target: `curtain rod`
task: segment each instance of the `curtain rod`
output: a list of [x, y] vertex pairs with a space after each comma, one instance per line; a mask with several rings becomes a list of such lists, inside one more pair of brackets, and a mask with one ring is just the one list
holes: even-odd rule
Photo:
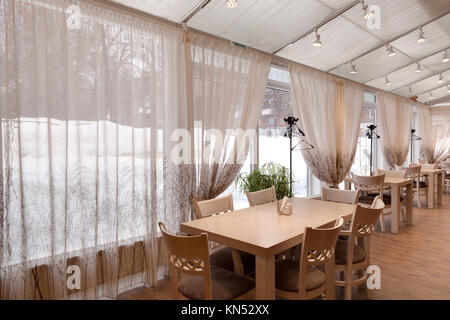
[[[121, 11], [126, 14], [130, 14], [142, 18], [146, 18], [154, 22], [165, 24], [189, 31], [210, 38], [228, 43], [232, 43], [232, 40], [228, 40], [224, 38], [187, 26], [184, 29], [183, 24], [174, 22], [151, 14], [138, 9], [131, 8], [122, 4], [117, 3], [110, 0], [90, 0], [96, 3]], [[326, 72], [282, 57], [254, 48], [246, 46], [246, 50], [254, 51], [260, 54], [270, 56], [272, 59], [272, 64], [286, 68], [292, 65], [296, 65], [305, 68], [334, 77], [360, 85], [361, 85], [366, 89], [375, 93], [379, 91], [385, 92], [393, 95], [414, 101], [413, 99], [402, 96], [385, 90], [370, 86], [360, 82]]]

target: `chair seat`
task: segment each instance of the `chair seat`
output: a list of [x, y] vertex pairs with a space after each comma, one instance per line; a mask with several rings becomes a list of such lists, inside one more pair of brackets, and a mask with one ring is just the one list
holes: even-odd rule
[[[291, 259], [285, 259], [277, 262], [275, 266], [275, 285], [277, 289], [293, 292], [298, 292], [299, 276], [299, 261], [289, 260]], [[322, 286], [326, 281], [326, 277], [323, 271], [317, 268], [308, 265], [307, 269], [306, 284], [306, 290], [309, 291], [316, 289]]]
[[[218, 266], [229, 271], [234, 272], [234, 267], [232, 255], [232, 248], [227, 246], [223, 246], [215, 251], [210, 255], [210, 261], [211, 265]], [[245, 275], [255, 271], [255, 256], [251, 254], [244, 252], [240, 251], [240, 253]]]
[[[212, 300], [232, 300], [242, 295], [251, 290], [256, 286], [254, 281], [222, 268], [212, 265], [211, 266], [211, 280]], [[205, 288], [203, 276], [191, 275], [187, 275], [178, 283], [178, 290], [186, 297], [193, 300], [205, 300]]]
[[[421, 180], [419, 184], [420, 188], [427, 188], [428, 186], [428, 184], [426, 182], [422, 181]], [[413, 181], [413, 187], [416, 188], [417, 188], [417, 181]]]
[[[338, 265], [346, 265], [347, 263], [347, 251], [348, 241], [340, 239], [338, 239], [337, 242], [336, 246], [335, 259], [335, 264]], [[355, 244], [353, 254], [353, 264], [359, 263], [365, 260], [366, 259], [366, 255], [365, 251], [362, 247]]]

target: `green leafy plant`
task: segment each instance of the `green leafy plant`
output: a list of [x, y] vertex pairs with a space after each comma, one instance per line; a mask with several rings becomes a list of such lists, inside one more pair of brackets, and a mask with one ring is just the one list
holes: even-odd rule
[[294, 179], [291, 180], [289, 169], [279, 164], [272, 162], [268, 162], [262, 166], [259, 170], [254, 170], [250, 173], [240, 173], [235, 180], [235, 183], [238, 189], [242, 192], [246, 190], [253, 192], [269, 188], [275, 186], [277, 198], [279, 200], [285, 197], [285, 196], [292, 197], [290, 190], [290, 183], [294, 181]]

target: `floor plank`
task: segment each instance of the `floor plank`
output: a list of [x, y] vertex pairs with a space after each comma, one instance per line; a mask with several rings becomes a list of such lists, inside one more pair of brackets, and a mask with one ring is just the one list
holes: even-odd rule
[[[379, 266], [381, 270], [381, 290], [372, 290], [372, 296], [373, 300], [410, 299], [450, 299], [450, 195], [443, 195], [442, 205], [434, 209], [421, 208], [423, 209], [414, 208], [414, 225], [408, 226], [402, 223], [399, 234], [394, 234], [377, 232], [372, 236], [371, 250], [372, 264]], [[118, 299], [154, 300], [171, 299], [170, 284], [169, 279], [159, 280], [158, 287], [149, 289], [144, 287], [131, 290], [120, 295]], [[352, 294], [354, 299], [368, 299], [367, 291], [354, 287]], [[336, 288], [336, 299], [343, 299], [344, 295], [343, 288]], [[389, 216], [386, 216], [386, 230], [390, 230]]]

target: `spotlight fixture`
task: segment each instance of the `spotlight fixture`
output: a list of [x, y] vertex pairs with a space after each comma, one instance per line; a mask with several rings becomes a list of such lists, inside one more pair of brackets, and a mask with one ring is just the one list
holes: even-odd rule
[[387, 75], [385, 75], [385, 85], [388, 86], [392, 84], [393, 83], [389, 80]]
[[418, 43], [423, 43], [427, 40], [426, 39], [424, 35], [424, 33], [421, 25], [419, 28], [419, 38], [417, 40]]
[[350, 62], [351, 68], [350, 73], [352, 74], [356, 74], [357, 72], [356, 66], [352, 63], [354, 62]]
[[441, 73], [437, 82], [440, 83], [444, 83], [445, 81]]
[[395, 56], [396, 54], [396, 52], [392, 46], [393, 45], [386, 44], [386, 48], [388, 56]]
[[429, 97], [430, 101], [432, 99], [434, 99], [434, 97], [431, 91], [430, 90]]
[[422, 71], [421, 66], [419, 62], [416, 63], [416, 67], [415, 71], [416, 73], [420, 73]]
[[370, 19], [374, 14], [370, 9], [369, 11], [369, 6], [364, 3], [364, 0], [361, 0], [362, 7], [363, 13], [363, 17], [366, 21]]
[[225, 4], [226, 7], [231, 9], [236, 8], [239, 4], [238, 0], [227, 0]]
[[411, 85], [409, 85], [409, 92], [412, 93], [413, 91]]
[[445, 63], [449, 61], [450, 61], [450, 58], [449, 58], [447, 50], [445, 50], [444, 53], [443, 57], [442, 62]]
[[447, 85], [447, 92], [450, 93], [450, 85]]
[[320, 47], [322, 46], [322, 42], [320, 40], [320, 34], [319, 36], [318, 31], [319, 30], [315, 29], [316, 39], [313, 43], [313, 46], [316, 47]]

